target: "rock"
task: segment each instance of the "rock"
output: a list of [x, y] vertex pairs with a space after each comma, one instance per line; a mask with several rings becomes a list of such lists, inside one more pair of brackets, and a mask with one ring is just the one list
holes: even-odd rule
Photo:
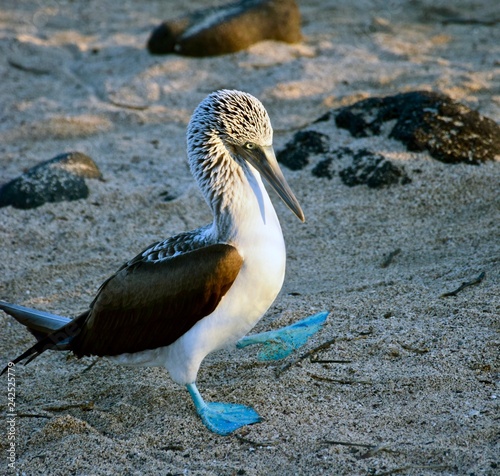
[[[319, 162], [312, 170], [312, 174], [317, 177], [331, 179], [335, 176], [337, 168], [344, 167], [338, 173], [343, 183], [348, 186], [362, 185], [366, 185], [371, 188], [380, 188], [393, 185], [401, 184], [403, 185], [411, 182], [403, 167], [395, 164], [381, 155], [365, 149], [361, 149], [356, 152], [347, 147], [338, 149]], [[351, 161], [350, 165], [346, 165], [346, 161]]]
[[91, 158], [79, 152], [72, 152], [59, 155], [52, 159], [38, 164], [17, 178], [0, 187], [0, 207], [11, 205], [16, 208], [25, 209], [37, 208], [47, 202], [53, 202], [77, 200], [88, 197], [89, 191], [84, 178], [102, 179], [102, 175], [97, 166]]
[[327, 135], [313, 130], [303, 130], [295, 133], [293, 137], [277, 155], [277, 161], [292, 170], [301, 170], [308, 165], [312, 156], [317, 155], [322, 155], [321, 159], [312, 169], [312, 176], [331, 179], [338, 173], [343, 183], [349, 186], [364, 184], [371, 188], [378, 188], [398, 184], [405, 184], [411, 182], [403, 167], [396, 165], [381, 155], [372, 152], [366, 149], [355, 151], [346, 147], [330, 152], [329, 144], [331, 140]]
[[187, 56], [203, 57], [232, 53], [246, 48], [257, 42], [265, 40], [273, 40], [291, 43], [299, 42], [302, 38], [300, 27], [300, 13], [295, 0], [243, 0], [238, 2], [214, 8], [200, 10], [173, 20], [166, 21], [156, 28], [151, 35], [147, 44], [148, 50], [154, 54], [162, 54], [175, 53]]
[[324, 153], [328, 152], [329, 148], [329, 137], [324, 134], [310, 130], [296, 132], [293, 138], [285, 146], [285, 148], [277, 153], [277, 160], [291, 170], [299, 170], [305, 167], [309, 162], [309, 157], [312, 155]]
[[293, 137], [277, 155], [278, 162], [293, 170], [300, 170], [309, 165], [311, 156], [322, 154], [321, 158], [312, 168], [311, 172], [315, 177], [332, 179], [338, 174], [345, 185], [352, 186], [364, 184], [371, 188], [410, 184], [411, 180], [403, 167], [380, 154], [367, 149], [365, 144], [357, 148], [340, 148], [334, 151], [331, 145], [332, 140], [327, 131], [334, 119], [337, 127], [347, 129], [356, 139], [384, 134], [403, 143], [411, 151], [427, 151], [435, 158], [443, 162], [452, 163], [462, 162], [476, 164], [488, 160], [496, 160], [500, 153], [500, 127], [493, 121], [443, 95], [429, 92], [416, 91], [382, 98], [372, 98], [360, 101], [350, 106], [330, 111], [303, 130], [295, 133]]
[[337, 173], [336, 169], [338, 168], [337, 165], [344, 161], [342, 160], [347, 157], [351, 158], [355, 154], [351, 149], [347, 147], [343, 147], [336, 150], [330, 153], [324, 158], [317, 163], [312, 170], [312, 175], [321, 178], [327, 178], [331, 180]]
[[396, 165], [382, 156], [374, 153], [366, 149], [362, 149], [354, 153], [348, 154], [353, 157], [352, 165], [340, 171], [339, 175], [342, 181], [345, 185], [352, 186], [364, 184], [371, 188], [381, 188], [392, 185], [401, 184], [403, 185], [412, 182], [405, 172], [403, 167]]
[[277, 153], [277, 158], [280, 163], [292, 170], [300, 170], [308, 165], [311, 156], [322, 154], [323, 158], [312, 168], [312, 176], [331, 179], [338, 173], [344, 185], [352, 186], [364, 184], [371, 188], [378, 188], [398, 184], [406, 184], [411, 182], [403, 167], [399, 166], [382, 156], [366, 149], [355, 151], [347, 147], [340, 148], [334, 151], [330, 152], [329, 146], [330, 138], [325, 134], [312, 130], [306, 130], [295, 133], [291, 141], [286, 144], [284, 149]]
[[[500, 155], [500, 128], [494, 121], [463, 105], [455, 102], [445, 95], [423, 91], [417, 91], [380, 98], [371, 98], [363, 100], [334, 112], [337, 126], [349, 130], [354, 137], [364, 137], [381, 134], [383, 124], [394, 119], [395, 123], [388, 137], [401, 141], [411, 151], [428, 151], [432, 157], [443, 162], [450, 163], [462, 162], [476, 164], [489, 160], [493, 160]], [[331, 111], [315, 122], [327, 121], [331, 116]]]

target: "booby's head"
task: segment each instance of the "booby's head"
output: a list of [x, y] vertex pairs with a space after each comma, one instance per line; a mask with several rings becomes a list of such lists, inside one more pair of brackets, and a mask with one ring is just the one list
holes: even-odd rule
[[278, 165], [272, 145], [273, 131], [268, 114], [261, 102], [250, 94], [234, 90], [220, 90], [209, 95], [195, 109], [187, 129], [188, 154], [191, 171], [208, 199], [213, 200], [212, 193], [224, 193], [224, 186], [229, 174], [234, 174], [241, 177], [252, 169], [262, 174], [287, 205], [301, 221], [305, 220], [303, 212], [296, 198], [287, 183]]

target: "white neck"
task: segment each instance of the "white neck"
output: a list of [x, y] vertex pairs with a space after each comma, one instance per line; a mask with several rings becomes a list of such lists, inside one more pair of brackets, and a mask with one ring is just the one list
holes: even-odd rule
[[[234, 160], [218, 137], [213, 137], [209, 149], [193, 151], [190, 160], [191, 169], [214, 216], [212, 232], [218, 240], [239, 243], [267, 236], [283, 241], [281, 229], [276, 213], [258, 171], [246, 162], [241, 165]], [[206, 153], [212, 158], [206, 161]]]
[[231, 186], [231, 192], [226, 191], [223, 196], [226, 198], [214, 212], [214, 224], [220, 237], [232, 241], [238, 242], [258, 239], [262, 237], [267, 239], [271, 236], [275, 239], [283, 240], [281, 229], [276, 212], [259, 174], [253, 167], [248, 166], [243, 178], [233, 180]]

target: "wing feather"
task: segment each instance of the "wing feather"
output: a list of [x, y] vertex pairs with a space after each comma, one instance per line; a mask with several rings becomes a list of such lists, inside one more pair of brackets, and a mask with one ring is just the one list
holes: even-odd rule
[[235, 280], [243, 263], [243, 259], [233, 246], [226, 244], [214, 244], [156, 262], [145, 260], [134, 260], [120, 269], [117, 273], [104, 283], [92, 305], [89, 316], [78, 336], [73, 340], [72, 347], [77, 355], [92, 355], [109, 356], [141, 351], [169, 345], [190, 329], [195, 323], [212, 313]]

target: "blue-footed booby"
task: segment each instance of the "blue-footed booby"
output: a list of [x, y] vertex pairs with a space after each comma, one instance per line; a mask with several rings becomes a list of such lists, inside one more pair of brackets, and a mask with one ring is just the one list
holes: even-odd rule
[[256, 411], [244, 405], [203, 401], [195, 383], [200, 364], [209, 353], [235, 343], [239, 348], [255, 343], [267, 345], [262, 358], [268, 360], [282, 358], [301, 345], [322, 326], [328, 313], [317, 314], [282, 329], [245, 337], [273, 303], [283, 284], [286, 258], [285, 243], [277, 215], [262, 181], [262, 175], [298, 218], [305, 221], [303, 211], [281, 172], [272, 147], [273, 131], [269, 117], [262, 103], [250, 94], [233, 90], [221, 90], [208, 95], [195, 110], [187, 128], [187, 151], [190, 169], [213, 214], [213, 223], [195, 230], [179, 234], [150, 246], [119, 268], [117, 272], [103, 283], [87, 311], [72, 319], [0, 301], [0, 308], [26, 326], [38, 339], [37, 343], [13, 361], [32, 360], [47, 349], [71, 351], [78, 356], [103, 356], [125, 365], [165, 367], [174, 381], [187, 387], [198, 413], [206, 427], [223, 436], [245, 425], [261, 421]]

